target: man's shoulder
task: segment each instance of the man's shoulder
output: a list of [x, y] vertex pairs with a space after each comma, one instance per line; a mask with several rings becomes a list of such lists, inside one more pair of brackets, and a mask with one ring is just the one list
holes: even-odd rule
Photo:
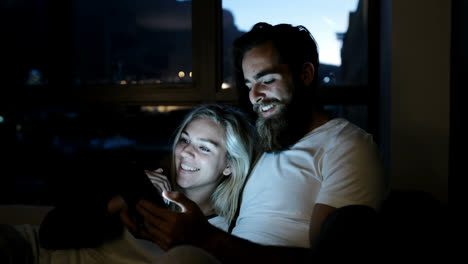
[[341, 136], [341, 137], [345, 136], [350, 133], [360, 130], [361, 129], [346, 119], [342, 118], [333, 118], [328, 121], [322, 125], [314, 129], [308, 133], [306, 135], [304, 138], [315, 138], [322, 137], [331, 138]]
[[346, 119], [342, 118], [337, 118], [330, 120], [327, 124], [326, 131], [323, 133], [327, 133], [329, 137], [335, 137], [336, 140], [349, 140], [363, 138], [372, 137], [372, 135], [362, 128], [350, 121]]
[[333, 146], [345, 144], [358, 144], [362, 143], [367, 144], [373, 141], [372, 135], [368, 133], [363, 129], [346, 119], [342, 118], [335, 118], [330, 120], [321, 126], [313, 130], [306, 135], [298, 144], [308, 144], [306, 145], [314, 144], [318, 144], [325, 148], [334, 148]]

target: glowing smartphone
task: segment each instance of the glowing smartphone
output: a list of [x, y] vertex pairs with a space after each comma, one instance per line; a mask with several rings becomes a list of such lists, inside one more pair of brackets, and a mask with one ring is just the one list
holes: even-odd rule
[[129, 214], [133, 217], [136, 223], [138, 228], [143, 228], [143, 218], [136, 210], [136, 204], [141, 200], [147, 200], [155, 205], [163, 208], [167, 208], [168, 206], [164, 201], [164, 200], [152, 183], [144, 171], [144, 169], [134, 165], [127, 167], [123, 172], [120, 190], [121, 188], [120, 194], [123, 198], [127, 204], [129, 210]]

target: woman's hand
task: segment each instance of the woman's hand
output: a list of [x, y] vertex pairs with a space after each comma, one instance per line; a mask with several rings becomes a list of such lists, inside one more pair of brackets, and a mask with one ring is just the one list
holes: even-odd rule
[[163, 175], [163, 169], [161, 168], [156, 169], [158, 170], [145, 170], [145, 174], [146, 174], [153, 184], [158, 190], [160, 195], [162, 196], [163, 191], [170, 191], [172, 190], [171, 185], [167, 177], [168, 176]]
[[127, 207], [127, 205], [125, 201], [122, 197], [121, 195], [115, 195], [107, 204], [107, 210], [110, 215], [115, 214], [119, 212], [123, 209]]

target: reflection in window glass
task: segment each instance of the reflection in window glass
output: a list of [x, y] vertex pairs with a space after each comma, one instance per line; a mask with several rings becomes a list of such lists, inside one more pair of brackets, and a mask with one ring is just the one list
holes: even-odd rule
[[232, 84], [231, 67], [231, 47], [233, 39], [250, 30], [253, 25], [258, 22], [266, 22], [274, 25], [282, 23], [305, 26], [311, 32], [318, 44], [320, 61], [319, 76], [322, 85], [367, 85], [367, 79], [367, 0], [298, 0], [292, 5], [290, 0], [257, 0], [253, 1], [245, 0], [222, 0], [223, 12], [223, 48], [224, 68], [223, 77], [224, 83]]
[[126, 0], [98, 1], [90, 0], [74, 0], [73, 5], [74, 75], [74, 84], [143, 84], [166, 83], [182, 83], [191, 82], [192, 74], [192, 36], [191, 1], [143, 0], [130, 1]]

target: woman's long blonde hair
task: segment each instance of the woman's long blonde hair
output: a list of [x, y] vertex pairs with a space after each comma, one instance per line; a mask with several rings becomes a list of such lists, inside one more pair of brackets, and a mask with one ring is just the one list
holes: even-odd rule
[[172, 185], [177, 188], [175, 169], [175, 148], [183, 130], [194, 118], [207, 118], [222, 126], [225, 132], [226, 160], [231, 169], [232, 173], [221, 182], [213, 193], [211, 197], [213, 207], [216, 214], [226, 218], [229, 224], [235, 217], [237, 209], [239, 205], [239, 198], [242, 189], [247, 177], [253, 157], [253, 135], [254, 129], [246, 114], [239, 109], [233, 106], [216, 104], [205, 104], [192, 109], [185, 117], [174, 134], [171, 174]]

